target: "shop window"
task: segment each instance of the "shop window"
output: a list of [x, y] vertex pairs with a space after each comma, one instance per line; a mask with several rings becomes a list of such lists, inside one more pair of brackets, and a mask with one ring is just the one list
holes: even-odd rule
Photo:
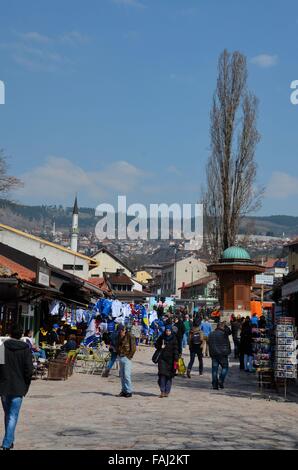
[[63, 266], [63, 270], [68, 270], [83, 271], [83, 265], [78, 265], [64, 264]]

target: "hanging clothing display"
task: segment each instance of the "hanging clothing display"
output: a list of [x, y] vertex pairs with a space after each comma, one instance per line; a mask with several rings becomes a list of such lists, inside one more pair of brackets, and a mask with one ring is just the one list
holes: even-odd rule
[[132, 315], [132, 310], [130, 304], [125, 303], [123, 304], [122, 305], [122, 310], [124, 317], [130, 317], [131, 313]]
[[50, 303], [49, 310], [50, 315], [54, 316], [58, 316], [59, 314], [60, 301], [54, 300]]
[[150, 324], [156, 320], [158, 319], [157, 311], [156, 310], [152, 310], [149, 314], [149, 324]]
[[85, 311], [82, 309], [78, 309], [76, 312], [76, 321], [77, 323], [81, 323], [83, 321], [84, 313]]
[[112, 316], [113, 318], [117, 318], [121, 316], [122, 314], [122, 302], [119, 301], [119, 300], [116, 300], [112, 301]]

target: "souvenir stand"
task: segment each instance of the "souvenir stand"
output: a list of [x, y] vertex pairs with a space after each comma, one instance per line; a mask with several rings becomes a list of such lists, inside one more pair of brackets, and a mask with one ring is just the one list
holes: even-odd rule
[[266, 326], [263, 328], [252, 328], [253, 342], [253, 350], [254, 366], [258, 375], [258, 384], [262, 394], [263, 390], [263, 387], [270, 388], [274, 388], [274, 320], [272, 312], [268, 311], [264, 311], [264, 315], [266, 322]]
[[297, 362], [296, 353], [295, 326], [294, 318], [290, 317], [281, 317], [277, 322], [276, 328], [275, 357], [275, 374], [276, 386], [283, 385], [284, 389], [284, 397], [287, 398], [287, 384], [288, 380], [295, 379], [297, 378]]

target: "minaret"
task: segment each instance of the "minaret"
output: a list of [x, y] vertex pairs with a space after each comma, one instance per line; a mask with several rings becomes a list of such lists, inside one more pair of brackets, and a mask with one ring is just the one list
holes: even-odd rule
[[71, 238], [71, 250], [75, 251], [76, 253], [78, 250], [78, 236], [79, 232], [78, 223], [78, 210], [77, 197], [76, 195], [73, 211], [72, 221]]
[[52, 234], [54, 238], [56, 235], [56, 228], [55, 219], [53, 219], [53, 225]]

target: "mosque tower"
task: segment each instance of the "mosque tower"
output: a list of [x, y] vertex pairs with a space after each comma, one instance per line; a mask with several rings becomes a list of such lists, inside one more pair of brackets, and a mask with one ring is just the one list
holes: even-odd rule
[[78, 210], [77, 197], [76, 195], [73, 211], [72, 221], [71, 236], [71, 250], [77, 252], [78, 250], [78, 237], [79, 233], [78, 220]]

